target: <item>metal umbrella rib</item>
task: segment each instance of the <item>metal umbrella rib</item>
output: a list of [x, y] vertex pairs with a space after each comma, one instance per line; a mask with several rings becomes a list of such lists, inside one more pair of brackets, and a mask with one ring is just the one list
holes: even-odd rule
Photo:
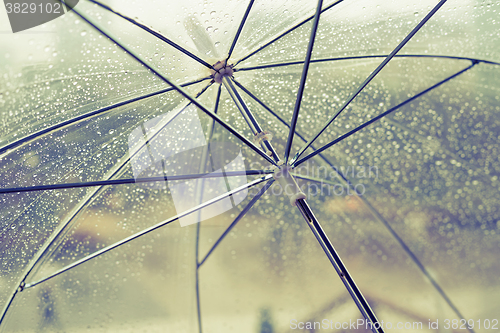
[[26, 187], [8, 188], [0, 188], [0, 194], [5, 193], [16, 193], [38, 191], [43, 191], [76, 188], [84, 187], [103, 186], [140, 183], [149, 183], [184, 180], [197, 179], [219, 178], [224, 177], [237, 177], [245, 175], [261, 175], [270, 173], [273, 171], [265, 170], [248, 170], [244, 172], [234, 171], [229, 171], [222, 173], [204, 173], [181, 175], [175, 175], [160, 177], [131, 178], [123, 179], [113, 179], [107, 180], [72, 183], [68, 183], [44, 185]]
[[195, 55], [169, 39], [160, 33], [145, 25], [112, 9], [112, 8], [98, 1], [94, 0], [88, 0], [91, 2], [110, 12], [111, 12], [135, 25], [168, 44], [208, 68], [210, 69], [214, 68], [210, 64]]
[[[306, 19], [297, 24], [291, 28], [282, 33], [268, 42], [261, 46], [257, 49], [239, 60], [235, 63], [235, 66], [246, 60], [252, 56], [256, 54], [265, 48], [274, 43], [285, 36], [302, 26], [306, 23], [312, 20], [315, 16], [314, 14]], [[321, 14], [325, 12], [344, 1], [345, 0], [338, 0], [329, 5], [321, 10]]]
[[338, 116], [341, 112], [345, 110], [348, 106], [371, 81], [389, 62], [403, 47], [407, 43], [411, 40], [411, 39], [425, 24], [444, 4], [448, 0], [441, 0], [419, 23], [381, 63], [356, 90], [342, 105], [334, 114], [328, 121], [326, 125], [313, 136], [313, 138], [308, 141], [306, 145], [301, 148], [294, 157], [293, 161], [297, 160], [303, 153], [326, 129]]
[[139, 232], [113, 244], [99, 250], [67, 266], [48, 276], [36, 281], [24, 285], [23, 289], [31, 288], [56, 276], [103, 254], [109, 251], [129, 242], [177, 220], [188, 215], [196, 212], [202, 209], [241, 191], [252, 187], [272, 178], [272, 175], [268, 175], [264, 177], [253, 181], [216, 197], [175, 216]]
[[301, 104], [306, 82], [313, 49], [321, 13], [321, 9], [323, 1], [322, 0], [318, 0], [317, 8], [312, 27], [307, 50], [298, 90], [295, 104], [290, 126], [290, 129], [286, 145], [284, 156], [285, 164], [288, 163], [288, 160], [293, 141], [296, 126], [299, 114]]
[[[233, 80], [226, 77], [224, 77], [222, 81], [228, 92], [232, 98], [235, 104], [239, 110], [254, 135], [255, 136], [263, 133], [263, 130], [256, 118], [246, 104], [242, 98], [233, 84]], [[277, 164], [280, 160], [279, 156], [278, 154], [269, 140], [263, 138], [261, 145], [264, 151], [269, 152]]]
[[249, 15], [251, 9], [255, 1], [256, 0], [250, 0], [250, 1], [245, 12], [238, 29], [236, 33], [227, 55], [226, 62], [229, 60], [233, 52], [246, 21]]
[[[453, 56], [439, 55], [415, 54], [396, 54], [393, 58], [422, 58], [460, 60], [465, 60], [473, 62], [483, 63], [493, 65], [500, 65], [500, 63], [495, 62], [481, 59], [466, 57]], [[275, 68], [294, 65], [299, 65], [304, 63], [304, 61], [294, 61], [290, 62], [274, 63], [248, 67], [235, 68], [235, 72], [239, 72], [256, 70], [260, 69]], [[332, 58], [316, 59], [312, 59], [309, 63], [318, 63], [338, 61], [349, 60], [367, 59], [378, 58], [385, 58], [389, 55], [361, 55], [359, 56], [337, 57]]]

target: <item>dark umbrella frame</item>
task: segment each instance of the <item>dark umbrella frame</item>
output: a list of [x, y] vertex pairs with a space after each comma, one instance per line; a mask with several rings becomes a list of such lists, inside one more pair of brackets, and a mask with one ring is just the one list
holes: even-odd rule
[[[213, 177], [228, 177], [246, 175], [260, 175], [260, 178], [218, 197], [203, 203], [189, 210], [104, 248], [64, 268], [41, 280], [26, 284], [25, 281], [31, 271], [57, 236], [52, 236], [26, 273], [3, 310], [0, 320], [1, 324], [16, 294], [41, 283], [100, 255], [189, 214], [199, 212], [203, 208], [243, 190], [265, 182], [265, 184], [228, 227], [204, 257], [200, 260], [197, 253], [196, 293], [197, 299], [199, 332], [202, 332], [198, 270], [231, 230], [263, 195], [276, 179], [282, 183], [281, 177], [287, 178], [284, 182], [295, 183], [294, 177], [314, 182], [324, 182], [313, 177], [284, 172], [281, 176], [277, 174], [281, 171], [295, 168], [312, 158], [317, 158], [334, 169], [337, 174], [367, 206], [398, 242], [459, 318], [465, 319], [459, 310], [405, 242], [375, 208], [354, 187], [347, 178], [338, 171], [322, 152], [418, 98], [466, 72], [478, 64], [500, 65], [491, 61], [464, 57], [421, 55], [401, 55], [397, 54], [444, 4], [447, 0], [441, 0], [400, 43], [389, 55], [358, 56], [338, 58], [312, 59], [315, 38], [321, 14], [344, 1], [339, 0], [323, 8], [323, 0], [318, 0], [315, 14], [299, 23], [264, 45], [237, 61], [231, 67], [234, 72], [293, 65], [303, 64], [302, 74], [291, 121], [287, 121], [277, 114], [248, 89], [231, 76], [224, 76], [218, 91], [215, 110], [211, 112], [196, 99], [214, 83], [213, 76], [207, 77], [180, 85], [176, 84], [163, 75], [160, 70], [113, 37], [110, 33], [74, 8], [74, 13], [103, 35], [108, 38], [151, 72], [171, 87], [96, 110], [46, 128], [18, 140], [0, 149], [0, 155], [26, 144], [35, 139], [62, 129], [78, 121], [92, 118], [124, 105], [175, 90], [200, 110], [213, 119], [213, 124], [218, 123], [272, 165], [269, 170], [251, 170], [244, 172], [232, 172], [217, 174], [202, 173], [177, 176], [124, 179], [111, 179], [89, 182], [56, 184], [0, 189], [0, 194], [51, 190], [68, 188], [158, 182]], [[319, 148], [315, 148], [313, 143], [336, 119], [391, 60], [396, 57], [416, 57], [444, 58], [470, 61], [471, 65], [420, 92]], [[308, 140], [298, 132], [296, 128], [310, 63], [369, 58], [384, 58], [382, 62], [333, 114], [324, 127]], [[257, 120], [236, 89], [235, 85], [249, 96], [289, 129], [283, 161], [269, 140], [264, 139], [260, 147], [241, 134], [217, 115], [222, 85], [226, 88], [254, 135], [264, 132]], [[375, 314], [354, 281], [313, 212], [304, 198], [297, 198], [294, 203], [299, 210], [362, 314], [374, 332], [384, 332]], [[289, 62], [249, 67], [237, 67], [242, 62], [311, 20], [312, 29], [304, 61]], [[158, 32], [135, 20], [126, 16], [95, 0], [89, 1], [117, 15], [149, 33], [215, 72], [214, 67]], [[227, 55], [226, 65], [234, 50], [249, 14], [254, 4], [254, 0], [249, 3]], [[183, 87], [209, 80], [208, 85], [196, 96], [191, 96]], [[305, 142], [301, 149], [291, 158], [291, 150], [295, 135]], [[303, 156], [308, 147], [314, 152]], [[176, 116], [187, 108], [184, 108], [177, 112]], [[199, 238], [199, 224], [196, 237]]]

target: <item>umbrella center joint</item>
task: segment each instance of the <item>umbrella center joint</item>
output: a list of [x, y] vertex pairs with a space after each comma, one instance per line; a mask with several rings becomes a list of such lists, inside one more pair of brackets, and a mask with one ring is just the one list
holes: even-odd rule
[[294, 177], [290, 172], [292, 168], [290, 165], [281, 164], [274, 168], [273, 178], [279, 183], [282, 188], [282, 193], [288, 197], [292, 206], [296, 206], [299, 199], [305, 199], [307, 198], [298, 185]]
[[222, 84], [223, 77], [227, 76], [232, 77], [233, 73], [234, 73], [233, 66], [234, 65], [228, 64], [225, 60], [223, 61], [219, 61], [213, 65], [213, 69], [211, 71], [213, 80], [217, 83]]

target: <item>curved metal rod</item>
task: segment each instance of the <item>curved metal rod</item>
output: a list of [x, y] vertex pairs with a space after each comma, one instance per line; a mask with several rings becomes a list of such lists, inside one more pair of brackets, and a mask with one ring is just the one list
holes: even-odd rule
[[[376, 217], [388, 230], [391, 234], [402, 247], [407, 254], [414, 262], [424, 275], [429, 279], [436, 290], [443, 298], [448, 305], [461, 319], [465, 319], [465, 318], [444, 291], [436, 280], [428, 272], [423, 264], [418, 259], [418, 258], [404, 241], [395, 231], [391, 226], [388, 221], [384, 219], [382, 215], [373, 207], [367, 199], [362, 196], [360, 196], [358, 191], [354, 191], [359, 199], [363, 201]], [[242, 86], [240, 87], [251, 97], [286, 126], [289, 127], [289, 124], [285, 121], [264, 103], [246, 88]], [[333, 169], [339, 177], [341, 177], [347, 185], [353, 188], [352, 183], [337, 169], [333, 165], [328, 158], [321, 153], [319, 153], [314, 157], [319, 157], [325, 163]], [[294, 177], [300, 178], [317, 182], [329, 182], [318, 178], [304, 176], [294, 173]], [[305, 142], [307, 140], [298, 132], [295, 134]], [[473, 333], [475, 332], [469, 328], [469, 333]], [[311, 145], [311, 149], [316, 150], [316, 148]]]
[[[222, 81], [226, 89], [248, 125], [254, 136], [259, 134], [263, 132], [263, 130], [256, 118], [251, 111], [242, 98], [233, 84], [233, 78], [223, 77]], [[263, 139], [261, 143], [262, 148], [264, 149], [269, 153], [270, 153], [274, 160], [278, 163], [280, 159], [278, 154], [269, 140]]]
[[55, 184], [13, 188], [0, 188], [0, 194], [38, 191], [42, 191], [62, 189], [99, 186], [129, 184], [140, 183], [163, 182], [185, 180], [201, 178], [210, 178], [233, 177], [247, 175], [260, 175], [272, 173], [272, 170], [248, 170], [243, 172], [237, 171], [229, 171], [222, 173], [204, 173], [181, 175], [175, 175], [160, 177], [133, 178], [121, 179], [113, 179], [97, 181], [70, 183]]
[[[257, 49], [253, 51], [249, 54], [236, 62], [234, 66], [234, 67], [262, 50], [285, 36], [303, 25], [311, 20], [316, 16], [314, 14], [291, 28], [282, 33], [278, 36], [274, 38], [270, 41], [261, 46]], [[332, 8], [338, 4], [344, 1], [345, 0], [338, 0], [321, 10], [321, 14], [328, 10]]]
[[473, 64], [426, 89], [397, 105], [357, 127], [334, 140], [327, 144], [317, 149], [312, 153], [306, 156], [301, 159], [296, 161], [292, 161], [292, 165], [295, 167], [298, 166], [304, 162], [334, 145], [361, 130], [365, 127], [382, 118], [395, 111], [414, 100], [434, 89], [454, 78], [460, 75], [474, 67], [478, 63], [473, 63]]
[[37, 285], [61, 274], [84, 263], [120, 246], [162, 227], [190, 214], [198, 211], [215, 203], [231, 196], [237, 193], [252, 187], [272, 178], [272, 175], [268, 175], [264, 177], [241, 186], [233, 190], [227, 192], [210, 200], [173, 217], [163, 221], [155, 225], [145, 229], [135, 234], [125, 238], [113, 244], [103, 248], [87, 256], [64, 267], [48, 276], [23, 286], [22, 290], [33, 287]]
[[[403, 55], [395, 55], [394, 58], [430, 58], [458, 60], [465, 60], [473, 62], [483, 63], [493, 65], [500, 65], [500, 63], [495, 62], [491, 61], [473, 58], [465, 57], [452, 56], [440, 55], [431, 55], [409, 54], [405, 54]], [[381, 58], [385, 58], [389, 55], [365, 55], [361, 56], [357, 56], [339, 57], [318, 59], [314, 59], [309, 62], [313, 63], [317, 63], [334, 61], [353, 60], [364, 59]], [[250, 71], [254, 70], [272, 68], [288, 66], [304, 64], [304, 61], [294, 61], [290, 62], [276, 63], [235, 69], [235, 71]]]
[[114, 14], [124, 19], [146, 31], [152, 35], [165, 42], [176, 49], [208, 68], [213, 70], [213, 66], [208, 63], [169, 39], [163, 35], [159, 32], [141, 23], [114, 10], [110, 7], [98, 1], [94, 0], [87, 0]]
[[252, 207], [262, 196], [273, 183], [275, 179], [270, 179], [259, 191], [239, 214], [223, 233], [217, 240], [204, 257], [198, 265], [198, 268], [203, 265], [208, 258], [232, 229], [245, 215]]
[[[325, 158], [320, 154], [322, 158], [348, 186], [351, 189], [358, 199], [362, 201], [377, 220], [382, 223], [391, 235], [403, 249], [423, 274], [429, 281], [455, 314], [461, 319], [467, 321], [461, 313], [442, 288], [425, 267], [424, 265], [413, 252], [406, 243], [392, 227], [390, 224], [352, 184], [352, 182], [341, 172], [335, 167]], [[335, 182], [305, 175], [292, 174], [297, 178], [322, 184], [337, 185]], [[474, 329], [468, 328], [470, 333], [474, 333]]]
[[248, 17], [251, 9], [255, 1], [256, 0], [250, 0], [241, 22], [234, 38], [231, 46], [228, 52], [228, 57], [227, 55], [226, 62], [228, 61], [231, 56], [237, 43], [237, 42]]
[[323, 0], [318, 0], [316, 11], [313, 22], [308, 45], [305, 58], [298, 90], [295, 103], [291, 121], [290, 128], [285, 148], [284, 159], [285, 164], [289, 163], [288, 162], [289, 156], [293, 141], [293, 139], [297, 122], [304, 91], [308, 72], [315, 40], [320, 17]]
[[334, 114], [322, 128], [300, 149], [294, 157], [296, 161], [307, 149], [326, 129], [351, 103], [372, 80], [389, 62], [412, 38], [443, 5], [448, 0], [441, 0], [417, 25], [398, 45], [379, 65], [351, 95]]
[[298, 199], [296, 205], [327, 256], [358, 308], [365, 319], [366, 323], [370, 323], [371, 330], [375, 333], [384, 333], [383, 326], [379, 321], [374, 311], [373, 311], [347, 269], [333, 245], [324, 231], [319, 221], [315, 216], [310, 207], [305, 199]]
[[[61, 129], [79, 122], [107, 112], [119, 107], [135, 102], [151, 97], [175, 90], [173, 87], [172, 87], [144, 95], [121, 102], [93, 111], [83, 114], [59, 123], [48, 127], [31, 134], [5, 146], [0, 148], [0, 158], [3, 157], [2, 154], [12, 149], [17, 148], [34, 140], [45, 135], [52, 133], [57, 130]], [[185, 87], [190, 86], [212, 78], [210, 77], [206, 77], [201, 79], [183, 84], [180, 86]]]
[[[105, 28], [101, 27], [92, 20], [81, 13], [75, 8], [73, 8], [73, 12], [83, 20], [103, 35], [108, 38], [133, 58], [143, 65], [165, 82], [171, 86], [184, 97], [205, 113], [216, 121], [222, 126], [244, 143], [255, 152], [272, 164], [276, 166], [276, 162], [266, 154], [259, 148], [236, 130], [204, 106], [186, 91], [181, 87], [164, 76], [158, 68], [152, 64], [150, 64], [139, 55], [127, 47], [111, 34]], [[60, 1], [64, 3], [64, 0], [58, 0]]]

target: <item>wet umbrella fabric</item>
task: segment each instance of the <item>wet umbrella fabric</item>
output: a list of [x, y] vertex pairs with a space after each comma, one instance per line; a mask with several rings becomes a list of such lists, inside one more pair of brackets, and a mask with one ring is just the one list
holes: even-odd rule
[[[315, 213], [379, 318], [386, 323], [408, 323], [467, 319], [470, 332], [493, 324], [498, 307], [498, 160], [498, 46], [495, 16], [499, 6], [465, 1], [457, 5], [434, 1], [406, 5], [362, 1], [294, 4], [283, 2], [194, 3], [191, 7], [154, 5], [132, 6], [125, 2], [81, 2], [74, 12], [46, 25], [53, 33], [39, 40], [29, 35], [2, 36], [5, 44], [2, 95], [2, 186], [2, 231], [2, 301], [5, 305], [0, 330], [123, 330], [124, 326], [149, 330], [203, 331], [253, 331], [266, 328], [284, 332], [301, 322], [341, 323], [362, 319], [300, 215], [269, 174], [279, 155], [297, 168], [293, 172], [311, 207], [298, 205], [302, 213]], [[185, 176], [197, 174], [190, 187], [195, 202], [180, 211], [174, 187], [187, 181], [170, 172], [141, 175], [141, 156], [156, 156], [166, 144], [183, 151], [188, 141], [231, 142], [243, 152], [248, 171], [206, 169], [207, 150]], [[234, 73], [213, 84], [213, 64], [227, 61]], [[215, 217], [203, 219], [205, 210], [228, 198], [234, 206]], [[207, 179], [225, 179], [226, 192], [208, 194]], [[182, 228], [172, 222], [187, 214], [203, 222]], [[48, 192], [29, 191], [33, 186], [73, 183]], [[146, 133], [143, 144], [130, 145], [137, 133]], [[233, 199], [243, 191], [249, 192], [239, 205]], [[147, 26], [130, 17], [140, 17]], [[188, 123], [197, 117], [199, 125]]]

